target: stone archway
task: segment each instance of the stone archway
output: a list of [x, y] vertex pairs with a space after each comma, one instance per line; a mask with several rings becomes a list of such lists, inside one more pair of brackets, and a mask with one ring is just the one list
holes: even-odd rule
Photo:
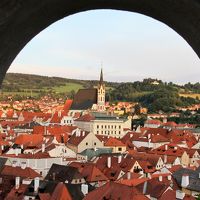
[[200, 0], [177, 0], [179, 1], [171, 0], [11, 0], [1, 0], [0, 3], [0, 83], [1, 83], [9, 66], [18, 54], [31, 39], [44, 29], [53, 23], [69, 15], [84, 11], [96, 9], [112, 9], [136, 12], [149, 16], [164, 23], [173, 29], [187, 41], [200, 58], [200, 39], [199, 35], [200, 31]]

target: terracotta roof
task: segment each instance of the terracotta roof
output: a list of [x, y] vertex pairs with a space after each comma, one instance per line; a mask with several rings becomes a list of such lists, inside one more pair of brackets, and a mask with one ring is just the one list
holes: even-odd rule
[[[28, 185], [21, 184], [17, 190], [15, 187], [13, 187], [6, 197], [5, 200], [23, 200], [24, 198], [24, 193], [26, 190], [28, 186]], [[46, 199], [42, 199], [40, 200], [44, 200]]]
[[124, 179], [119, 181], [119, 183], [129, 186], [136, 186], [142, 183], [143, 183], [149, 179], [147, 178], [136, 178], [134, 179], [130, 179], [130, 180], [128, 179]]
[[64, 183], [60, 182], [61, 183], [58, 183], [53, 193], [52, 194], [52, 195], [50, 199], [51, 200], [73, 200], [67, 188]]
[[95, 115], [94, 117], [91, 113], [83, 115], [82, 116], [75, 120], [76, 121], [81, 121], [88, 122], [95, 119]]
[[42, 142], [43, 140], [43, 135], [37, 134], [22, 134], [18, 136], [17, 136], [15, 140], [15, 144], [22, 145], [22, 144], [24, 145], [26, 144], [28, 146], [36, 146]]
[[147, 124], [152, 124], [161, 125], [163, 123], [159, 120], [148, 120], [144, 123]]
[[170, 122], [163, 123], [163, 126], [170, 127], [176, 127], [178, 125], [174, 122], [172, 121], [168, 121]]
[[76, 135], [76, 133], [72, 135], [68, 141], [68, 143], [74, 145], [74, 146], [78, 146], [85, 138], [89, 133], [90, 132], [81, 131], [79, 136]]
[[2, 175], [14, 176], [14, 177], [18, 176], [24, 178], [32, 178], [32, 179], [36, 177], [40, 177], [42, 176], [35, 171], [29, 167], [27, 167], [24, 169], [23, 169], [20, 167], [14, 167], [5, 165], [1, 172]]
[[89, 193], [86, 196], [83, 200], [92, 200], [113, 199], [128, 200], [126, 199], [135, 200], [148, 200], [148, 198], [141, 193], [134, 187], [132, 187], [117, 183], [113, 182], [109, 182], [107, 183], [101, 187], [98, 188]]
[[65, 111], [69, 111], [73, 102], [73, 100], [69, 99], [67, 99], [65, 103], [64, 108]]
[[92, 164], [85, 164], [83, 168], [80, 172], [85, 178], [87, 182], [94, 182], [103, 181], [107, 181], [108, 179], [99, 169]]
[[49, 193], [39, 193], [39, 195], [38, 195], [40, 199], [41, 200], [50, 200], [51, 197]]
[[105, 146], [115, 147], [120, 146], [124, 146], [122, 147], [127, 146], [125, 144], [120, 141], [120, 140], [116, 138], [110, 137], [105, 144]]

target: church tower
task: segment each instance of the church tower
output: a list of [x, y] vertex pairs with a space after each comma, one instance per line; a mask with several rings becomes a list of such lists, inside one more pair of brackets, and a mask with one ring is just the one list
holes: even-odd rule
[[97, 111], [101, 112], [105, 111], [105, 84], [103, 82], [103, 72], [101, 68], [100, 80], [98, 85], [97, 94]]

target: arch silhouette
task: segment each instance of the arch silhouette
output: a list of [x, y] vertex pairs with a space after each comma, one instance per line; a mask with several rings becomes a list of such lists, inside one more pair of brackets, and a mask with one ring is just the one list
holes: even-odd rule
[[170, 27], [186, 40], [200, 58], [200, 0], [177, 0], [179, 1], [171, 0], [41, 0], [1, 0], [0, 3], [0, 74], [0, 85], [7, 70], [17, 55], [31, 39], [44, 29], [53, 23], [69, 15], [84, 11], [98, 9], [111, 9], [128, 11], [140, 13], [153, 18], [164, 23]]

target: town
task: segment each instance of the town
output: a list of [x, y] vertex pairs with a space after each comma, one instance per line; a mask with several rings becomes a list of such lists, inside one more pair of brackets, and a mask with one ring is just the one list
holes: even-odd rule
[[[193, 123], [179, 123], [168, 119], [179, 118], [182, 111], [194, 114], [199, 112], [200, 104], [196, 104], [186, 107], [179, 107], [177, 112], [166, 113], [162, 112], [154, 113], [149, 113], [148, 108], [139, 106], [138, 102], [122, 102], [110, 103], [106, 101], [106, 87], [103, 78], [103, 73], [101, 69], [99, 83], [92, 88], [79, 89], [73, 99], [57, 100], [47, 95], [42, 97], [38, 101], [33, 99], [1, 101], [0, 106], [0, 199], [13, 200], [28, 200], [32, 199], [47, 200], [87, 200], [114, 199], [127, 200], [131, 199], [144, 200], [188, 199], [192, 200], [200, 197], [200, 131], [199, 124]], [[145, 119], [141, 124], [141, 115], [146, 115]], [[160, 83], [154, 81], [150, 84], [156, 85]]]

